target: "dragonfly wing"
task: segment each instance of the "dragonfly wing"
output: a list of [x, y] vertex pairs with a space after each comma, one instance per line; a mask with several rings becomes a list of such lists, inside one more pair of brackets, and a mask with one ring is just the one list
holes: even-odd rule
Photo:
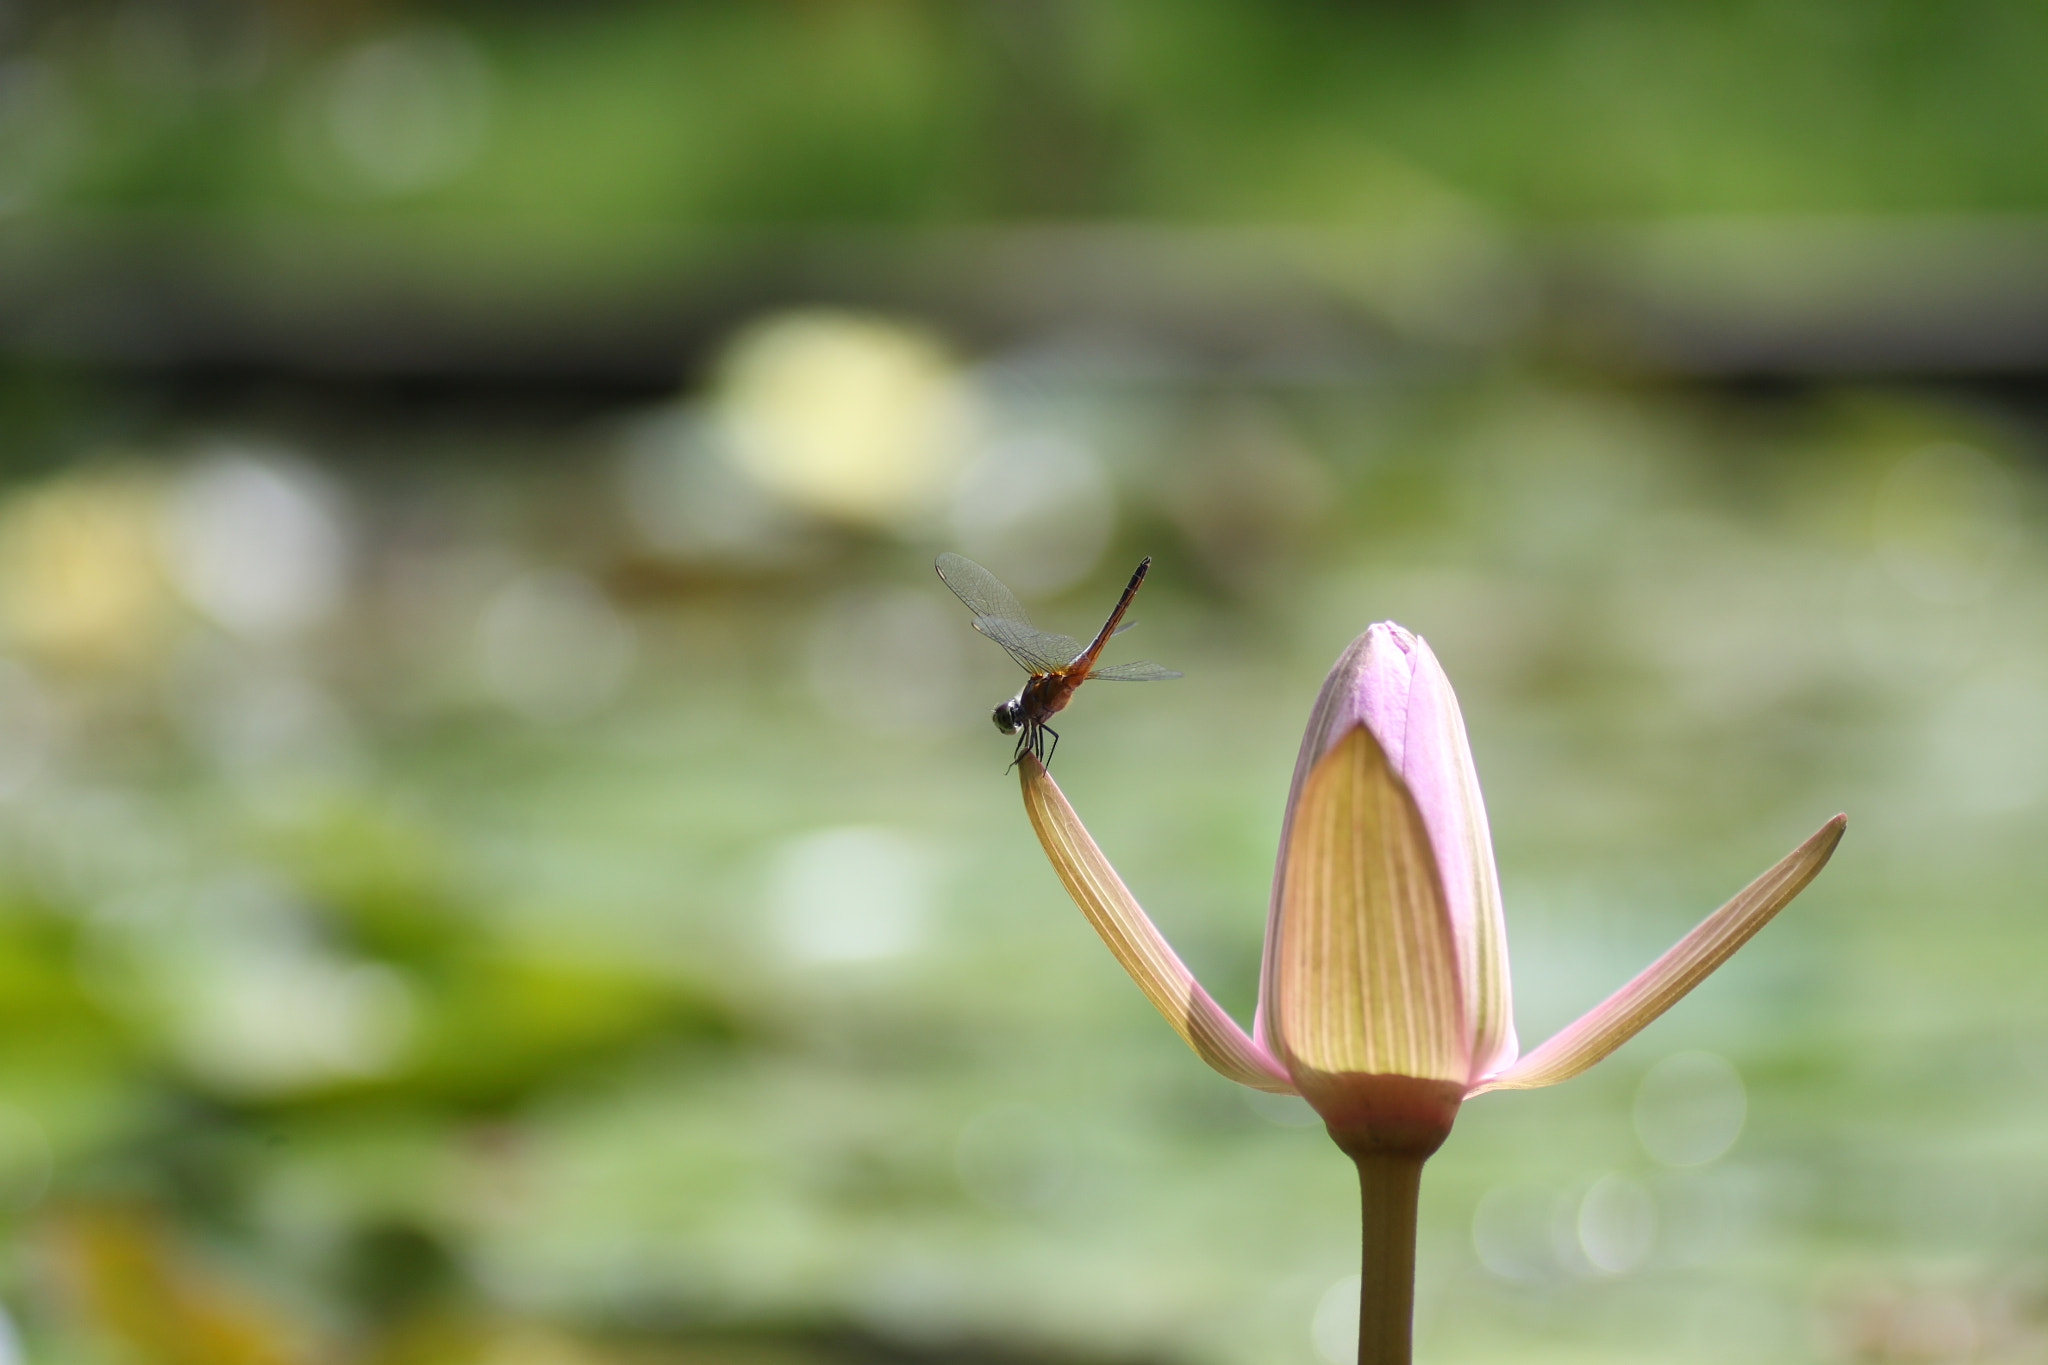
[[1000, 644], [1017, 663], [1033, 674], [1058, 672], [1071, 664], [1087, 647], [1071, 637], [1041, 631], [1022, 621], [978, 614], [974, 623], [975, 629]]
[[1092, 670], [1087, 676], [1088, 680], [1111, 680], [1134, 681], [1164, 680], [1182, 677], [1183, 673], [1146, 661], [1130, 662]]
[[1013, 593], [991, 573], [975, 562], [955, 553], [945, 552], [936, 556], [935, 567], [943, 582], [979, 617], [993, 618], [1029, 626], [1029, 617]]
[[975, 614], [975, 628], [1001, 645], [1017, 663], [1034, 674], [1063, 670], [1085, 651], [1086, 645], [1070, 637], [1038, 630], [1010, 590], [985, 568], [958, 554], [949, 552], [938, 555], [935, 566], [942, 580]]

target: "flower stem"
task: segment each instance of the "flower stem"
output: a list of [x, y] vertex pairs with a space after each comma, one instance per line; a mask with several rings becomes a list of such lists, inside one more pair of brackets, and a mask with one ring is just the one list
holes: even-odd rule
[[1427, 1154], [1397, 1151], [1352, 1152], [1360, 1178], [1363, 1234], [1358, 1365], [1411, 1365], [1412, 1325], [1417, 1213], [1422, 1168]]

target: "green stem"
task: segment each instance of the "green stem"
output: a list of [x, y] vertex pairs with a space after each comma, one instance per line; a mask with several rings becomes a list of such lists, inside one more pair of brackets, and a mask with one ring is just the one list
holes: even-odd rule
[[1413, 1300], [1417, 1214], [1421, 1174], [1426, 1155], [1384, 1151], [1352, 1153], [1360, 1177], [1363, 1237], [1358, 1365], [1411, 1365]]

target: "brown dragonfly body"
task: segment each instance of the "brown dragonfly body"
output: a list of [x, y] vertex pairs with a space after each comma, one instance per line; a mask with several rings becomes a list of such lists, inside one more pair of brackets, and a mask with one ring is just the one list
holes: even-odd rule
[[984, 568], [954, 553], [940, 554], [935, 565], [942, 580], [975, 614], [974, 628], [997, 641], [1031, 676], [1017, 694], [994, 708], [993, 719], [1001, 733], [1020, 735], [1013, 762], [1028, 753], [1047, 764], [1060, 736], [1047, 724], [1049, 718], [1065, 708], [1082, 682], [1092, 679], [1139, 681], [1181, 677], [1179, 672], [1143, 662], [1096, 668], [1095, 663], [1107, 641], [1122, 629], [1123, 617], [1149, 569], [1149, 557], [1139, 563], [1111, 614], [1090, 643], [1036, 629], [1011, 591]]

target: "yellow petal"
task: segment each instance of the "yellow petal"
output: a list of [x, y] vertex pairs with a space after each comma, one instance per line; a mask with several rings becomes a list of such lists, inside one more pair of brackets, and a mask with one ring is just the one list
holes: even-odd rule
[[1278, 1093], [1296, 1093], [1281, 1065], [1259, 1048], [1201, 986], [1146, 915], [1097, 846], [1054, 781], [1035, 758], [1026, 754], [1018, 764], [1024, 801], [1035, 832], [1062, 883], [1108, 947], [1146, 996], [1202, 1060], [1226, 1077], [1253, 1088]]
[[1273, 996], [1267, 1003], [1275, 1048], [1312, 1103], [1323, 1086], [1308, 1075], [1395, 1076], [1466, 1084], [1471, 1039], [1461, 994], [1456, 944], [1426, 827], [1409, 792], [1367, 726], [1357, 723], [1323, 754], [1302, 784], [1289, 831], [1278, 918]]

